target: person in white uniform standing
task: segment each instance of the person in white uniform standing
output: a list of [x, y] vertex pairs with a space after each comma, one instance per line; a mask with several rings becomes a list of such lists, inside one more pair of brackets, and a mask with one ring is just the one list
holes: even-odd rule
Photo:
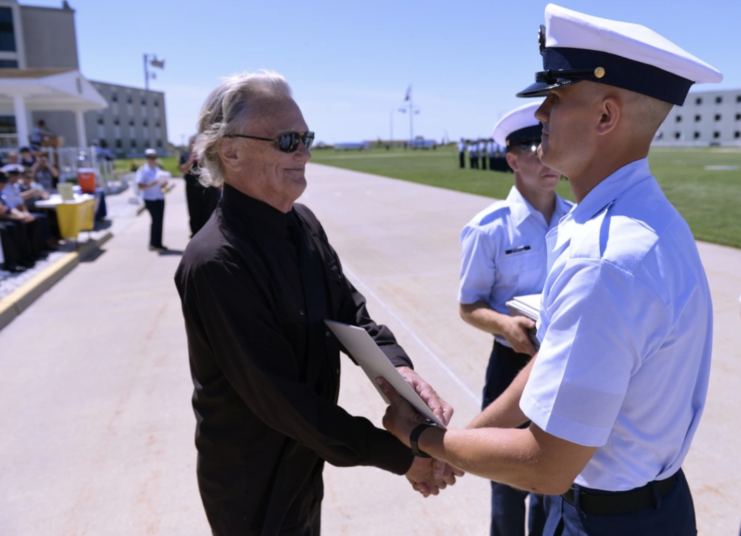
[[[691, 230], [652, 177], [647, 158], [652, 139], [674, 104], [682, 105], [693, 83], [721, 82], [721, 73], [646, 27], [594, 17], [548, 4], [540, 41], [544, 69], [520, 97], [547, 96], [535, 115], [544, 124], [539, 154], [542, 162], [568, 177], [578, 205], [547, 235], [549, 271], [545, 281], [538, 333], [541, 349], [510, 387], [464, 430], [431, 428], [381, 379], [377, 380], [392, 401], [383, 424], [416, 452], [425, 453], [468, 472], [543, 495], [547, 518], [544, 535], [611, 535], [693, 536], [697, 533], [692, 496], [681, 467], [701, 419], [707, 395], [712, 345], [712, 304], [707, 280]], [[528, 429], [514, 429], [530, 419]]]
[[[509, 316], [505, 303], [513, 297], [541, 293], [545, 281], [547, 261], [545, 236], [574, 205], [554, 193], [561, 175], [540, 162], [536, 149], [540, 143], [542, 126], [534, 115], [541, 103], [532, 103], [519, 107], [506, 115], [494, 126], [494, 138], [498, 144], [507, 147], [506, 159], [515, 176], [515, 183], [506, 200], [495, 202], [474, 217], [461, 232], [462, 260], [459, 299], [460, 315], [467, 323], [494, 336], [494, 343], [487, 369], [482, 406], [483, 410], [502, 394], [535, 353], [529, 333], [536, 325], [529, 318]], [[492, 481], [491, 522], [490, 536], [516, 536], [525, 534], [525, 501], [529, 493]], [[530, 495], [528, 535], [535, 536], [541, 535], [545, 518], [540, 496]]]
[[145, 150], [146, 163], [137, 170], [136, 178], [136, 182], [147, 210], [148, 210], [152, 219], [150, 230], [150, 238], [149, 247], [150, 251], [163, 250], [167, 250], [167, 247], [163, 245], [162, 241], [165, 201], [163, 189], [167, 183], [160, 181], [157, 177], [162, 170], [157, 165], [156, 161], [157, 157], [156, 150], [152, 149]]

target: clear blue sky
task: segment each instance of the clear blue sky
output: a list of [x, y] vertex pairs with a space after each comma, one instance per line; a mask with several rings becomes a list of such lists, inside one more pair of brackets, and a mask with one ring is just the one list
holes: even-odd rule
[[[75, 10], [81, 69], [86, 78], [143, 87], [142, 53], [151, 52], [166, 60], [165, 71], [158, 71], [151, 88], [165, 91], [170, 141], [178, 143], [194, 130], [196, 115], [203, 101], [221, 77], [244, 70], [273, 69], [286, 76], [311, 128], [316, 131], [318, 140], [334, 142], [389, 138], [389, 112], [401, 106], [408, 85], [412, 83], [414, 102], [421, 111], [415, 118], [415, 134], [440, 139], [446, 131], [451, 139], [488, 135], [499, 116], [522, 102], [513, 95], [529, 83], [541, 65], [537, 47], [537, 30], [548, 2], [537, 0], [465, 2], [402, 0], [300, 2], [293, 0], [261, 2], [239, 0], [181, 1], [130, 0], [121, 3], [96, 0], [68, 0]], [[726, 80], [720, 85], [696, 88], [741, 88], [741, 0], [624, 0], [608, 2], [564, 0], [559, 5], [598, 16], [644, 24], [723, 72]], [[405, 139], [409, 133], [409, 116], [395, 113], [394, 138]], [[59, 7], [62, 0], [34, 0], [28, 3]]]

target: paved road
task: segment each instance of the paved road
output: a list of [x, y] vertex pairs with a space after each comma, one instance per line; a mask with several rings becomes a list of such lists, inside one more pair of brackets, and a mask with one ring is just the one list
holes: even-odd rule
[[[0, 407], [6, 407], [0, 444], [0, 535], [163, 534], [193, 535], [209, 533], [195, 484], [194, 420], [189, 403], [191, 389], [179, 301], [171, 279], [180, 256], [161, 256], [146, 251], [147, 215], [117, 224], [116, 236], [94, 262], [84, 263], [0, 333]], [[414, 359], [418, 370], [457, 408], [453, 425], [463, 425], [477, 412], [490, 339], [459, 320], [456, 310], [459, 230], [468, 219], [492, 200], [314, 164], [308, 171], [310, 186], [302, 200], [318, 214], [354, 283], [367, 295], [372, 315], [392, 328]], [[741, 465], [734, 453], [741, 417], [724, 409], [738, 407], [741, 360], [737, 295], [741, 288], [741, 251], [701, 244], [701, 252], [711, 280], [716, 314], [716, 340], [709, 406], [685, 467], [694, 490], [702, 534], [717, 535], [735, 534], [741, 519], [739, 487]], [[324, 510], [324, 534], [457, 534], [466, 535], [487, 533], [488, 483], [470, 475], [442, 496], [424, 500], [411, 493], [403, 479], [372, 468], [327, 468]], [[367, 416], [379, 424], [384, 405], [356, 367], [345, 365], [340, 403], [352, 412]], [[188, 234], [183, 192], [180, 184], [167, 199], [165, 242], [174, 248], [184, 249]]]

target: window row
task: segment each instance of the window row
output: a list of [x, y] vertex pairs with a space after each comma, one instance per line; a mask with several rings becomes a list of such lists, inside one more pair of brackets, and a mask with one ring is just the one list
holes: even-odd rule
[[[674, 132], [674, 140], [678, 140], [682, 139], [682, 132]], [[696, 130], [693, 134], [693, 139], [697, 140], [701, 138], [701, 133]], [[734, 139], [741, 139], [741, 131], [734, 131]], [[713, 134], [713, 139], [718, 139], [721, 137], [721, 133], [716, 130]]]
[[[703, 102], [703, 97], [696, 97], [695, 100], [695, 104], [700, 106]], [[715, 99], [715, 103], [718, 104], [722, 104], [723, 102], [723, 97], [721, 96], [716, 96]], [[741, 95], [737, 95], [736, 97], [736, 101], [737, 103], [741, 103]]]
[[[98, 118], [97, 122], [99, 125], [103, 125], [105, 121], [104, 122], [104, 118], [101, 114]], [[113, 118], [113, 124], [117, 126], [121, 124], [119, 118]], [[148, 127], [148, 120], [143, 118], [141, 123], [143, 127]], [[128, 126], [135, 126], [135, 122], [134, 119], [129, 119]], [[158, 118], [155, 122], [155, 127], [160, 127], [161, 123]]]
[[[114, 147], [121, 149], [125, 145], [121, 139], [116, 139], [114, 143]], [[132, 149], [137, 149], [137, 144], [136, 140], [131, 140], [128, 146]], [[162, 148], [163, 144], [161, 139], [156, 140], [156, 148]], [[152, 145], [148, 144], [147, 143], [147, 147]], [[104, 139], [100, 141], [105, 141]]]
[[[118, 102], [118, 94], [114, 90], [111, 94], [111, 102]], [[127, 94], [126, 99], [127, 103], [131, 104], [133, 102], [133, 98], [131, 94]], [[153, 106], [158, 107], [159, 105], [159, 98], [155, 96], [153, 99]], [[146, 106], [147, 102], [146, 96], [141, 96], [141, 105]]]
[[[701, 114], [697, 114], [693, 117], [695, 122], [700, 122], [702, 118]], [[722, 121], [722, 115], [720, 114], [714, 114], [714, 121]], [[678, 123], [682, 122], [684, 116], [678, 115], [675, 118], [675, 122]], [[741, 113], [735, 113], [735, 121], [741, 121]]]

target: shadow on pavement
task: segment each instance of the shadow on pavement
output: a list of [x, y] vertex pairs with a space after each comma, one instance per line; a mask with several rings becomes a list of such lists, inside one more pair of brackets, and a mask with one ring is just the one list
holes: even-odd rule
[[161, 256], [182, 256], [185, 252], [182, 250], [169, 249], [167, 250], [162, 250], [158, 251], [158, 255]]
[[80, 259], [80, 263], [88, 263], [96, 261], [100, 257], [107, 251], [99, 247], [97, 247], [89, 252], [85, 257]]

